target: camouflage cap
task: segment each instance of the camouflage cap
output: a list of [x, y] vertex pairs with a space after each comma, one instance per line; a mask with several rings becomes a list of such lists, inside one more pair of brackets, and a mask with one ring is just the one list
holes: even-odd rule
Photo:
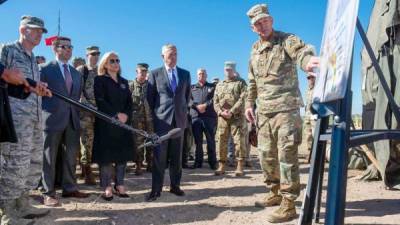
[[236, 70], [236, 62], [232, 61], [225, 61], [224, 65], [224, 69], [229, 69]]
[[100, 53], [99, 48], [98, 46], [88, 46], [86, 49], [86, 54], [96, 53]]
[[256, 5], [255, 5], [251, 8], [248, 10], [247, 15], [250, 19], [251, 24], [253, 24], [257, 21], [262, 18], [268, 17], [272, 17], [269, 14], [268, 8], [266, 4], [258, 4]]
[[218, 83], [219, 82], [219, 78], [217, 77], [216, 77], [212, 79], [212, 83]]
[[47, 33], [47, 29], [44, 26], [44, 21], [41, 19], [40, 18], [27, 15], [25, 15], [21, 17], [20, 26], [24, 27], [33, 28], [41, 28], [43, 31], [43, 33]]
[[149, 66], [147, 63], [138, 63], [136, 67], [137, 69], [142, 70], [148, 70]]
[[83, 64], [83, 65], [87, 63], [86, 62], [84, 58], [80, 57], [73, 57], [72, 60], [72, 64], [74, 65], [78, 63]]

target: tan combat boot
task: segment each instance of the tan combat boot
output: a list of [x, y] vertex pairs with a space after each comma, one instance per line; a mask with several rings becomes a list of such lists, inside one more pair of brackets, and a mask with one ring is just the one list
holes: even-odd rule
[[244, 164], [244, 161], [242, 160], [237, 160], [237, 167], [235, 171], [235, 176], [243, 176], [244, 174], [243, 168]]
[[3, 225], [30, 225], [34, 224], [34, 220], [28, 219], [19, 218], [17, 214], [16, 207], [16, 202], [15, 200], [12, 200], [8, 201], [3, 201], [0, 205], [0, 224]]
[[16, 200], [16, 210], [18, 214], [17, 215], [22, 218], [27, 219], [31, 219], [43, 217], [47, 215], [50, 211], [49, 209], [36, 208], [32, 206], [32, 205], [29, 200], [29, 194], [27, 193], [23, 193], [21, 197]]
[[282, 200], [282, 196], [278, 193], [280, 186], [279, 184], [275, 184], [271, 187], [270, 191], [264, 199], [260, 201], [256, 201], [255, 204], [256, 207], [260, 207], [262, 208], [267, 207], [280, 205]]
[[216, 171], [215, 170], [215, 175], [218, 176], [225, 174], [225, 162], [219, 162], [219, 165]]
[[85, 184], [88, 185], [96, 185], [96, 180], [91, 168], [91, 165], [89, 164], [85, 165], [84, 164], [85, 170]]
[[271, 223], [280, 223], [289, 221], [295, 218], [296, 216], [296, 212], [295, 207], [294, 200], [290, 200], [286, 198], [283, 198], [280, 206], [277, 210], [273, 211], [270, 215], [267, 216], [267, 221]]

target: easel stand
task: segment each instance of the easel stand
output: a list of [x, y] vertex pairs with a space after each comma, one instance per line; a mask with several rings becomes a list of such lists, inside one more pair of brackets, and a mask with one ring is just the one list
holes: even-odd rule
[[[347, 181], [348, 149], [352, 147], [380, 140], [389, 139], [400, 139], [400, 130], [354, 130], [350, 131], [351, 119], [352, 94], [351, 89], [351, 71], [350, 73], [345, 96], [344, 98], [333, 102], [320, 104], [313, 104], [313, 108], [317, 111], [319, 117], [316, 123], [313, 143], [308, 182], [298, 224], [301, 225], [311, 225], [313, 218], [315, 223], [319, 223], [320, 215], [322, 188], [325, 162], [326, 148], [326, 141], [331, 139], [331, 146], [328, 181], [325, 220], [326, 225], [344, 225]], [[396, 110], [392, 110], [396, 119], [400, 124], [400, 111], [393, 97], [368, 40], [359, 20], [357, 18], [357, 28], [370, 58], [377, 73], [379, 80], [386, 95], [391, 108]], [[332, 131], [328, 133], [329, 117], [333, 115]]]

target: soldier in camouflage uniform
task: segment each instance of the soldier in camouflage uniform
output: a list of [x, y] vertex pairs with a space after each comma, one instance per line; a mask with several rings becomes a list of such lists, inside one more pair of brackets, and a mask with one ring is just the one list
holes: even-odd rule
[[294, 218], [296, 214], [294, 201], [298, 197], [300, 190], [298, 154], [298, 146], [301, 142], [301, 120], [299, 109], [303, 104], [299, 88], [296, 65], [300, 66], [305, 71], [311, 72], [313, 65], [317, 63], [311, 46], [306, 45], [295, 35], [277, 31], [272, 29], [273, 18], [268, 14], [267, 4], [259, 4], [252, 7], [247, 13], [250, 18], [253, 31], [259, 35], [260, 39], [253, 44], [249, 65], [249, 77], [248, 96], [246, 104], [246, 116], [249, 121], [255, 122], [253, 107], [257, 99], [258, 150], [266, 184], [272, 184], [270, 192], [263, 201], [256, 202], [256, 206], [265, 206], [280, 205], [280, 207], [269, 215], [267, 221], [274, 223], [287, 221]]
[[[29, 191], [37, 187], [39, 181], [41, 176], [43, 159], [43, 137], [41, 99], [38, 95], [44, 95], [51, 96], [50, 92], [45, 93], [37, 88], [35, 90], [31, 88], [31, 91], [35, 91], [37, 95], [30, 95], [24, 100], [10, 97], [9, 101], [16, 133], [18, 139], [18, 143], [5, 142], [0, 144], [0, 215], [1, 225], [8, 224], [16, 224], [20, 225], [33, 223], [32, 218], [44, 216], [49, 213], [49, 209], [38, 209], [33, 207], [29, 201]], [[25, 77], [37, 81], [39, 87], [43, 87], [43, 83], [40, 82], [39, 69], [34, 55], [32, 49], [40, 43], [42, 34], [48, 32], [44, 27], [44, 23], [40, 18], [29, 16], [23, 16], [20, 23], [20, 39], [14, 43], [0, 46], [0, 62], [8, 69], [14, 68], [18, 69], [23, 73]]]
[[[80, 159], [82, 171], [82, 177], [87, 185], [95, 185], [96, 181], [91, 168], [92, 153], [94, 133], [94, 123], [95, 119], [94, 115], [90, 113], [85, 111], [80, 111], [81, 141], [81, 150], [80, 148], [81, 157]], [[95, 46], [90, 46], [86, 48], [87, 64], [79, 67], [77, 70], [81, 73], [82, 77], [82, 92], [80, 101], [84, 104], [89, 106], [97, 110], [94, 94], [94, 78], [98, 75], [97, 64], [98, 63], [100, 54], [99, 47]]]
[[244, 174], [243, 169], [245, 154], [245, 134], [243, 129], [244, 121], [244, 103], [246, 96], [246, 90], [247, 86], [244, 80], [239, 77], [235, 76], [235, 69], [236, 63], [228, 61], [225, 64], [225, 73], [226, 79], [223, 81], [218, 83], [214, 95], [214, 108], [218, 116], [218, 121], [216, 135], [216, 142], [217, 156], [219, 163], [218, 169], [215, 171], [215, 175], [221, 175], [225, 173], [225, 164], [227, 160], [227, 147], [229, 135], [232, 134], [235, 148], [235, 152], [237, 161], [237, 167], [235, 173], [236, 176], [241, 176]]
[[[311, 108], [313, 93], [315, 82], [315, 77], [311, 75], [307, 75], [308, 82], [308, 86], [306, 95], [306, 99], [305, 114], [303, 124], [303, 131], [304, 129], [303, 138], [304, 142], [310, 155], [312, 147], [314, 129], [315, 125], [315, 117], [311, 112]], [[310, 157], [307, 158], [310, 159]]]
[[[144, 130], [149, 133], [154, 133], [151, 112], [146, 100], [147, 82], [148, 64], [144, 63], [138, 63], [136, 69], [137, 77], [130, 83], [129, 87], [132, 94], [133, 104], [132, 126], [137, 129]], [[148, 147], [149, 148], [143, 149], [145, 148], [136, 149], [136, 168], [135, 175], [142, 175], [142, 168], [145, 155], [145, 158], [147, 166], [146, 170], [151, 173], [152, 163], [152, 149]], [[136, 146], [143, 144], [145, 140], [143, 136], [139, 135], [134, 135], [135, 139]]]

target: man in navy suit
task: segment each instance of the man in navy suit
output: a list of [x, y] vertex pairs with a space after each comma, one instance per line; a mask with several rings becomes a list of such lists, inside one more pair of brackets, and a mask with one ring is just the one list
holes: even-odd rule
[[[174, 128], [182, 128], [182, 134], [187, 125], [188, 104], [190, 96], [190, 89], [191, 81], [189, 72], [176, 66], [177, 62], [177, 47], [171, 44], [167, 44], [162, 47], [162, 57], [164, 62], [163, 66], [152, 71], [148, 80], [148, 86], [147, 97], [152, 113], [154, 124], [154, 130], [158, 135], [162, 135]], [[179, 137], [167, 140], [154, 149], [152, 177], [152, 187], [151, 191], [146, 197], [146, 201], [154, 201], [159, 197], [162, 190], [164, 175], [164, 171], [168, 161], [170, 176], [170, 192], [178, 196], [183, 196], [184, 194], [180, 187], [180, 183], [182, 174], [182, 151], [183, 139], [181, 135]]]
[[[79, 192], [76, 183], [75, 175], [76, 157], [77, 152], [80, 146], [80, 129], [79, 112], [77, 108], [57, 98], [52, 98], [44, 97], [42, 105], [43, 118], [45, 123], [44, 130], [44, 135], [45, 139], [44, 146], [44, 157], [42, 179], [44, 190], [44, 204], [48, 206], [57, 206], [59, 203], [57, 199], [54, 185], [56, 173], [56, 164], [57, 154], [61, 154], [62, 172], [62, 181], [63, 197], [72, 197], [83, 198], [89, 195]], [[68, 62], [72, 55], [72, 51], [73, 47], [69, 38], [63, 37], [59, 37], [51, 43], [57, 59], [42, 66], [40, 76], [42, 82], [47, 82], [49, 87], [77, 101], [80, 99], [81, 87], [81, 77], [78, 71], [73, 68]], [[61, 143], [62, 147], [61, 152], [57, 152]]]

